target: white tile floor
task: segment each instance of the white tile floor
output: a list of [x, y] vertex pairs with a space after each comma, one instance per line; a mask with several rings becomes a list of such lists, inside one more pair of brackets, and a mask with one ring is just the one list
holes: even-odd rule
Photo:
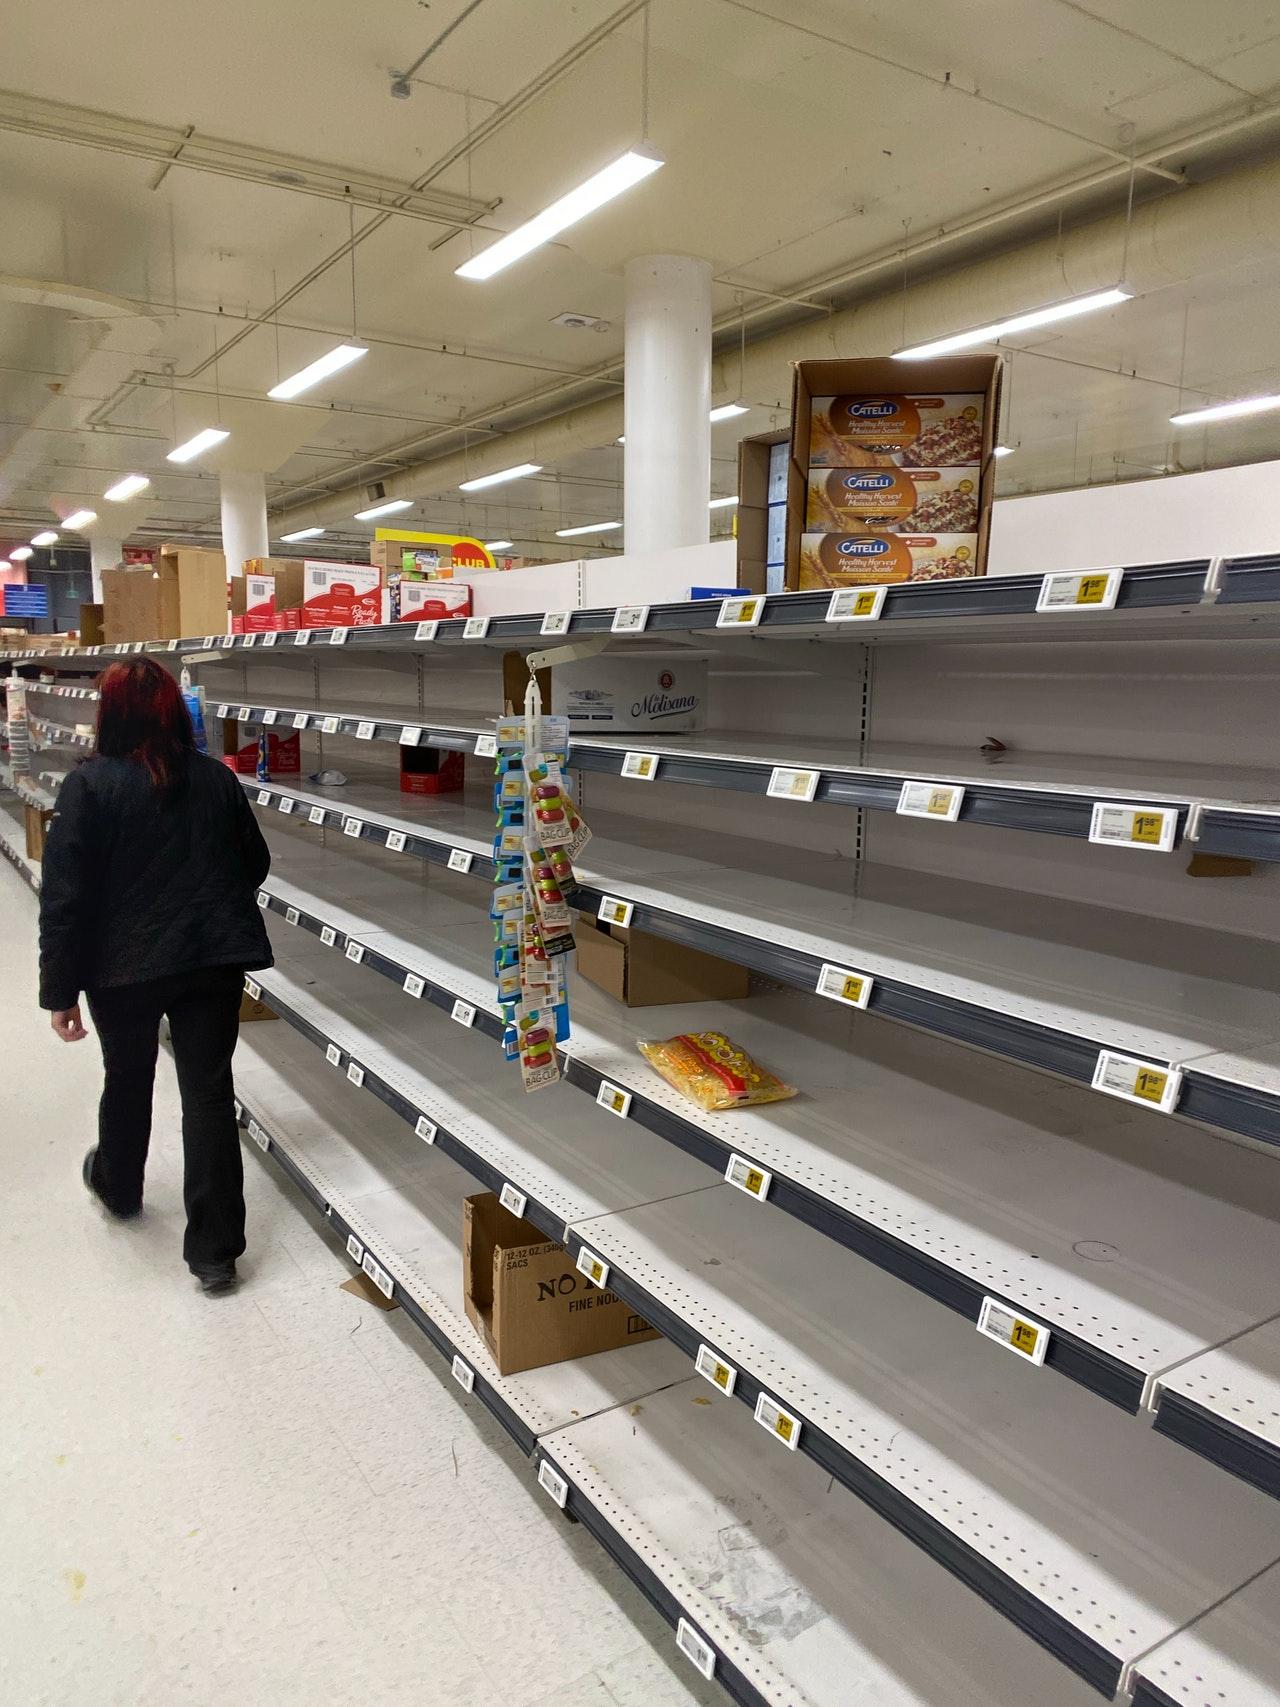
[[0, 1700], [8, 1707], [277, 1707], [349, 1703], [365, 1707], [676, 1707], [725, 1699], [689, 1673], [667, 1629], [588, 1535], [549, 1512], [523, 1459], [492, 1420], [419, 1351], [415, 1329], [339, 1290], [349, 1271], [302, 1202], [246, 1157], [251, 1247], [239, 1293], [217, 1301], [199, 1295], [182, 1264], [177, 1090], [162, 1056], [146, 1216], [135, 1226], [108, 1224], [93, 1211], [79, 1183], [80, 1158], [91, 1141], [99, 1068], [96, 1044], [59, 1045], [35, 1005], [35, 902], [10, 868], [0, 865], [0, 1273], [0, 1476]]

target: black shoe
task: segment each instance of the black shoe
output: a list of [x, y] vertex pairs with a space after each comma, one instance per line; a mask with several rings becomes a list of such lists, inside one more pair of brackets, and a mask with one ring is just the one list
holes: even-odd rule
[[233, 1262], [202, 1268], [192, 1267], [191, 1271], [199, 1281], [203, 1292], [207, 1295], [217, 1295], [233, 1290], [238, 1282], [238, 1278], [235, 1263]]
[[93, 1182], [93, 1171], [98, 1152], [96, 1147], [92, 1147], [85, 1155], [82, 1165], [82, 1180], [86, 1189], [97, 1204], [114, 1219], [122, 1221], [132, 1220], [141, 1214], [141, 1205], [129, 1210], [121, 1211], [106, 1202]]

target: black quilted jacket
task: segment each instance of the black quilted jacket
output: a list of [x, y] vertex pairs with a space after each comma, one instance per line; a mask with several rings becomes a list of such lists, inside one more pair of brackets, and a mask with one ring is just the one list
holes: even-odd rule
[[270, 855], [240, 783], [230, 769], [207, 756], [192, 753], [177, 787], [162, 795], [137, 761], [94, 756], [70, 773], [61, 785], [43, 859], [40, 928], [40, 1005], [55, 1012], [75, 1005], [82, 991], [138, 983], [212, 966], [234, 966], [250, 970], [272, 965], [272, 952], [254, 893], [270, 868]]

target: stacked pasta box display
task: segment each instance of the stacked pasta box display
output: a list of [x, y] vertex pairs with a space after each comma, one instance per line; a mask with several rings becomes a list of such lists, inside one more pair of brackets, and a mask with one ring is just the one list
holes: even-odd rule
[[563, 776], [570, 731], [565, 717], [531, 715], [528, 719], [505, 718], [496, 725], [494, 883], [490, 910], [494, 925], [494, 968], [504, 1023], [504, 1050], [508, 1059], [519, 1059], [524, 1087], [530, 1092], [560, 1079], [556, 1042], [566, 1040], [569, 1030], [565, 957], [575, 948], [571, 913], [564, 894], [575, 884], [572, 861], [588, 843], [590, 832], [571, 801]]
[[788, 495], [788, 585], [803, 589], [978, 576], [985, 572], [988, 514], [993, 485], [991, 455], [998, 408], [999, 359], [979, 357], [923, 364], [887, 361], [806, 362], [797, 364]]

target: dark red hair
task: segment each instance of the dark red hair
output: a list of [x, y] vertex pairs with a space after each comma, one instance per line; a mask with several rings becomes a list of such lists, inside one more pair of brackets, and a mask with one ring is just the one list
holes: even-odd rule
[[165, 791], [177, 781], [186, 754], [194, 750], [195, 744], [191, 719], [174, 677], [152, 659], [140, 658], [110, 664], [100, 676], [96, 747], [103, 756], [132, 759], [142, 764], [157, 787]]

